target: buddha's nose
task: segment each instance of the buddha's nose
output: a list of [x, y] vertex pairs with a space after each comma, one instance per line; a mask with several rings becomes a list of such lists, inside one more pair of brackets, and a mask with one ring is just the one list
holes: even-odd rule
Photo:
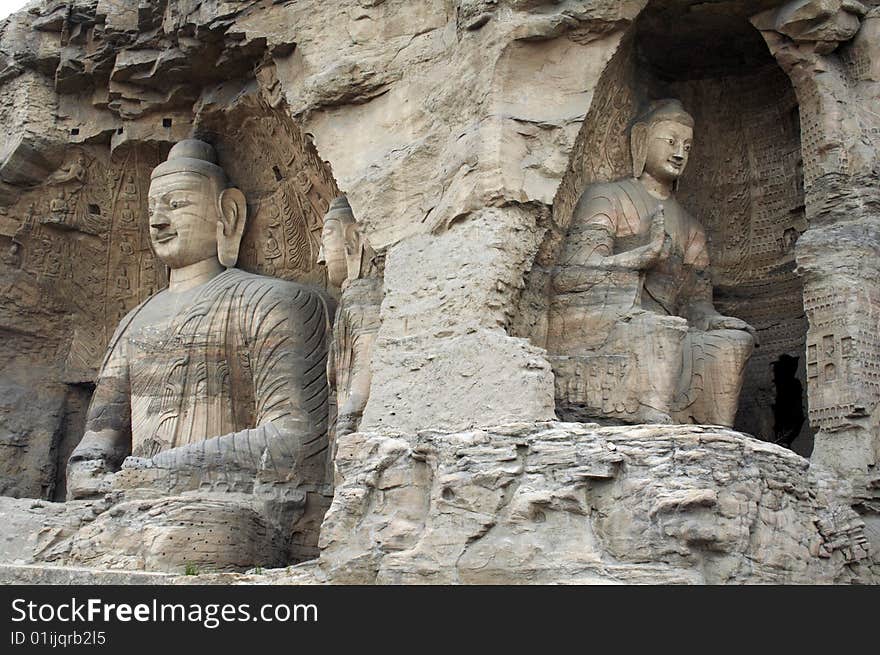
[[155, 214], [150, 218], [150, 227], [155, 230], [160, 231], [170, 226], [170, 222], [163, 216]]
[[318, 252], [316, 262], [318, 264], [325, 264], [326, 266], [326, 258], [325, 258], [323, 245], [321, 245]]

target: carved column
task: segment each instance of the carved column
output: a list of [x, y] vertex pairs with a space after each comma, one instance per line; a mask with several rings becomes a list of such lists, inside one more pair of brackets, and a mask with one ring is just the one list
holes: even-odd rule
[[877, 468], [880, 445], [880, 257], [880, 181], [878, 161], [880, 135], [880, 9], [867, 10], [858, 3], [845, 0], [820, 15], [814, 3], [794, 2], [752, 18], [777, 60], [792, 80], [800, 105], [806, 212], [810, 226], [795, 246], [799, 272], [804, 278], [804, 304], [809, 323], [806, 351], [809, 419], [817, 431], [812, 462], [834, 469], [852, 485], [853, 502], [868, 511], [880, 509], [880, 473]]

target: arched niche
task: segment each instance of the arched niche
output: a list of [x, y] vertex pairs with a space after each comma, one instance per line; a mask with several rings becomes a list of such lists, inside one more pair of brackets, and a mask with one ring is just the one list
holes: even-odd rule
[[231, 184], [243, 190], [248, 202], [248, 221], [241, 247], [238, 266], [249, 271], [304, 283], [333, 292], [327, 281], [326, 268], [317, 262], [323, 218], [331, 201], [339, 192], [328, 163], [321, 160], [311, 142], [280, 104], [273, 105], [252, 87], [231, 102], [207, 107], [197, 117], [193, 133], [213, 143]]
[[66, 459], [81, 437], [93, 383], [111, 337], [123, 315], [168, 284], [167, 268], [152, 253], [147, 218], [147, 199], [152, 169], [165, 158], [173, 142], [191, 133], [213, 143], [232, 184], [242, 189], [248, 198], [249, 218], [238, 265], [249, 271], [295, 280], [330, 292], [324, 266], [316, 263], [324, 212], [338, 190], [330, 169], [282, 106], [267, 100], [259, 83], [251, 78], [204, 91], [204, 100], [189, 112], [174, 113], [174, 138], [168, 113], [154, 114], [84, 143], [72, 141], [61, 153], [59, 166], [38, 183], [18, 188], [14, 197], [0, 207], [0, 345], [3, 401], [0, 415], [6, 422], [12, 444], [0, 443], [0, 450], [12, 452], [1, 469], [0, 494], [64, 500]]
[[550, 273], [558, 258], [578, 198], [587, 184], [632, 175], [628, 130], [632, 119], [649, 100], [677, 96], [695, 118], [695, 144], [688, 167], [679, 184], [678, 199], [705, 227], [709, 241], [716, 308], [722, 313], [740, 317], [757, 328], [760, 345], [749, 360], [735, 428], [769, 441], [793, 442], [793, 448], [808, 456], [812, 448], [812, 435], [806, 416], [805, 344], [807, 325], [803, 305], [803, 284], [795, 273], [794, 244], [806, 228], [798, 105], [791, 83], [768, 50], [759, 32], [747, 20], [754, 7], [689, 8], [686, 3], [668, 8], [655, 3], [648, 6], [628, 30], [601, 77], [554, 202], [552, 220], [528, 281], [514, 328], [518, 336], [526, 336], [538, 345], [545, 346]]

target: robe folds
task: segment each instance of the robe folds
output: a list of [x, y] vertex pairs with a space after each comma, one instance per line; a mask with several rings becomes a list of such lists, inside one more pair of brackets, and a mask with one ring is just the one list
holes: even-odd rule
[[161, 291], [130, 312], [116, 330], [100, 373], [87, 418], [85, 439], [77, 450], [88, 449], [89, 435], [111, 430], [120, 437], [130, 455], [152, 459], [157, 465], [169, 467], [222, 467], [251, 471], [270, 470], [283, 477], [322, 476], [327, 445], [328, 388], [326, 375], [328, 312], [321, 294], [295, 283], [230, 268], [196, 288], [179, 292]]
[[[557, 411], [575, 420], [606, 416], [629, 422], [670, 422], [733, 425], [746, 362], [754, 346], [753, 336], [740, 329], [705, 329], [707, 312], [714, 314], [706, 235], [701, 225], [672, 197], [660, 200], [650, 195], [640, 181], [630, 178], [588, 186], [578, 201], [553, 281], [555, 293], [549, 311], [547, 348], [553, 362], [556, 379]], [[648, 266], [613, 264], [625, 253], [638, 253], [650, 244], [654, 216], [659, 204], [663, 206], [664, 228], [669, 237], [668, 252]]]

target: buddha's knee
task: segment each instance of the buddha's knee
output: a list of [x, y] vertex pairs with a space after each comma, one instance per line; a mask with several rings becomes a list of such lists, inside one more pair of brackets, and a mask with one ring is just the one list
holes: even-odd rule
[[747, 358], [751, 355], [755, 345], [755, 338], [749, 333], [742, 330], [725, 329], [723, 330], [716, 330], [704, 333], [704, 340], [718, 350], [723, 350], [728, 358], [735, 361], [744, 363]]
[[685, 319], [675, 316], [668, 316], [647, 312], [641, 312], [618, 322], [614, 331], [614, 335], [628, 350], [642, 346], [649, 349], [664, 348], [671, 348], [677, 351], [681, 348], [688, 334], [688, 325]]

